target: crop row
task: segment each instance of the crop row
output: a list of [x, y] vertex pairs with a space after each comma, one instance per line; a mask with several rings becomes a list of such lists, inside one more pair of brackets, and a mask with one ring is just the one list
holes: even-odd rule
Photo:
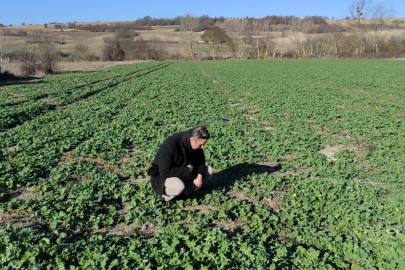
[[21, 124], [26, 120], [30, 120], [47, 111], [54, 110], [58, 106], [64, 106], [85, 98], [89, 97], [101, 91], [108, 89], [137, 76], [142, 76], [147, 73], [153, 71], [157, 68], [162, 68], [155, 66], [144, 68], [122, 75], [117, 75], [111, 78], [90, 82], [92, 83], [76, 86], [70, 89], [64, 89], [63, 91], [59, 89], [54, 92], [48, 93], [41, 91], [36, 91], [33, 87], [32, 92], [39, 94], [31, 101], [23, 102], [14, 106], [7, 106], [3, 108], [0, 108], [0, 130], [11, 128]]

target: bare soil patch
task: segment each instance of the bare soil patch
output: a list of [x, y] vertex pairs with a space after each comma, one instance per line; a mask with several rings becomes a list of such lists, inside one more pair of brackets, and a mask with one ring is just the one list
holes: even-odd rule
[[230, 191], [226, 193], [226, 194], [230, 196], [238, 199], [242, 201], [247, 201], [253, 204], [257, 205], [259, 203], [256, 199], [246, 195], [243, 191]]
[[[127, 235], [132, 234], [136, 232], [146, 239], [154, 237], [156, 233], [156, 227], [154, 224], [147, 222], [147, 223], [140, 225], [133, 223], [126, 225], [125, 223], [121, 223], [117, 224], [111, 229], [102, 228], [97, 230], [93, 230], [89, 233], [94, 234], [119, 235]], [[79, 234], [82, 230], [78, 230], [74, 232]]]
[[233, 236], [239, 233], [239, 234], [243, 233], [243, 229], [242, 226], [243, 226], [242, 222], [238, 221], [238, 220], [234, 222], [233, 221], [231, 222], [222, 220], [214, 223], [214, 225], [219, 226], [223, 232], [224, 232], [229, 236]]
[[257, 118], [252, 116], [247, 116], [246, 114], [246, 117], [250, 120], [254, 121], [258, 121], [258, 119]]
[[291, 243], [291, 239], [292, 235], [290, 234], [282, 233], [282, 232], [276, 235], [272, 235], [271, 238], [275, 239], [284, 244], [289, 243]]
[[98, 234], [117, 235], [127, 235], [133, 233], [134, 231], [137, 227], [137, 225], [133, 223], [128, 225], [125, 225], [125, 223], [119, 223], [111, 229], [108, 229], [104, 228], [92, 231], [91, 234]]
[[284, 209], [280, 202], [279, 201], [281, 197], [285, 195], [285, 192], [272, 191], [271, 194], [272, 194], [272, 198], [265, 198], [260, 202], [267, 206], [273, 209], [282, 210]]
[[342, 145], [332, 146], [327, 145], [325, 148], [319, 151], [318, 152], [326, 156], [328, 161], [334, 161], [338, 160], [333, 156], [336, 154], [341, 151], [345, 149], [345, 146]]
[[34, 191], [35, 187], [22, 187], [24, 188], [20, 188], [14, 191], [9, 191], [11, 192], [10, 194], [12, 198], [15, 198], [21, 200], [35, 199], [39, 198], [39, 195]]
[[124, 182], [126, 183], [135, 184], [135, 185], [145, 182], [149, 182], [150, 180], [150, 176], [146, 176], [145, 178], [139, 179], [130, 178], [126, 181]]
[[378, 182], [368, 179], [366, 179], [354, 178], [353, 181], [358, 183], [362, 183], [369, 184], [371, 185], [380, 187], [384, 189], [390, 190], [391, 188], [387, 185], [383, 183]]
[[196, 211], [198, 214], [202, 214], [209, 211], [219, 211], [219, 208], [215, 206], [211, 205], [198, 205], [196, 206], [189, 206], [184, 208], [184, 210], [192, 211]]
[[358, 144], [350, 144], [348, 145], [336, 145], [332, 146], [328, 145], [324, 145], [325, 148], [319, 151], [318, 152], [326, 156], [328, 161], [334, 161], [338, 160], [333, 156], [336, 154], [342, 151], [347, 149], [348, 150], [355, 152], [356, 156], [355, 159], [356, 159], [364, 153], [368, 148], [366, 145]]
[[9, 152], [13, 151], [18, 147], [16, 145], [12, 146], [5, 149]]
[[120, 176], [124, 176], [128, 173], [127, 171], [112, 165], [107, 161], [100, 158], [94, 158], [78, 156], [79, 157], [72, 157], [73, 153], [74, 155], [74, 150], [66, 152], [65, 152], [60, 159], [59, 163], [58, 161], [58, 166], [63, 166], [67, 163], [69, 162], [80, 161], [84, 161], [93, 162], [97, 163], [97, 167], [101, 169], [107, 169], [115, 173]]
[[125, 214], [129, 212], [129, 207], [131, 203], [129, 202], [124, 202], [118, 209], [118, 213], [121, 215]]
[[142, 150], [138, 149], [133, 149], [128, 153], [130, 157], [124, 158], [121, 159], [121, 161], [125, 164], [130, 164], [132, 161], [134, 156], [139, 155], [140, 155], [144, 152]]
[[22, 211], [17, 209], [17, 210], [12, 209], [7, 212], [3, 213], [0, 212], [0, 229], [2, 229], [6, 228], [9, 224], [15, 229], [19, 229], [28, 227], [35, 224], [42, 225], [46, 223], [40, 220], [41, 219], [32, 218], [29, 213], [25, 212]]

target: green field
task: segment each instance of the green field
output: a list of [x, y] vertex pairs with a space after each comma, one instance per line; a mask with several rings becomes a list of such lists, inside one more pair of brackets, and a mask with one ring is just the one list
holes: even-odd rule
[[[0, 269], [405, 269], [405, 92], [404, 85], [405, 63], [401, 61], [325, 60], [303, 60], [299, 61], [258, 61], [152, 62], [116, 67], [101, 71], [50, 77], [0, 86]], [[206, 124], [212, 136], [204, 148], [207, 161], [217, 172], [215, 178], [190, 198], [172, 205], [166, 204], [154, 194], [146, 177], [146, 170], [163, 140], [172, 134], [192, 128], [199, 124]]]

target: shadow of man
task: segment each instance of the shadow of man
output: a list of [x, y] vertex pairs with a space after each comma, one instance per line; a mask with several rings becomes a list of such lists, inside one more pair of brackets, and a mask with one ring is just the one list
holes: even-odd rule
[[192, 196], [197, 197], [201, 197], [208, 193], [212, 192], [214, 190], [222, 189], [224, 188], [226, 192], [232, 189], [233, 184], [238, 180], [245, 178], [255, 173], [262, 173], [266, 172], [270, 174], [281, 170], [282, 166], [280, 163], [275, 166], [261, 165], [254, 163], [249, 163], [245, 162], [230, 167], [219, 172], [214, 174], [211, 179], [206, 182], [200, 190], [193, 194]]

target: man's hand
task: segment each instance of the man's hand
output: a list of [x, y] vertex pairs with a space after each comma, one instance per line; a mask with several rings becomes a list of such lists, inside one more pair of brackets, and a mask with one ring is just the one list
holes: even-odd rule
[[190, 170], [191, 173], [193, 171], [193, 167], [190, 163], [190, 165], [187, 165], [187, 166]]
[[196, 191], [201, 188], [202, 184], [202, 175], [200, 174], [199, 173], [196, 179], [195, 178], [193, 182], [195, 186], [195, 191]]

